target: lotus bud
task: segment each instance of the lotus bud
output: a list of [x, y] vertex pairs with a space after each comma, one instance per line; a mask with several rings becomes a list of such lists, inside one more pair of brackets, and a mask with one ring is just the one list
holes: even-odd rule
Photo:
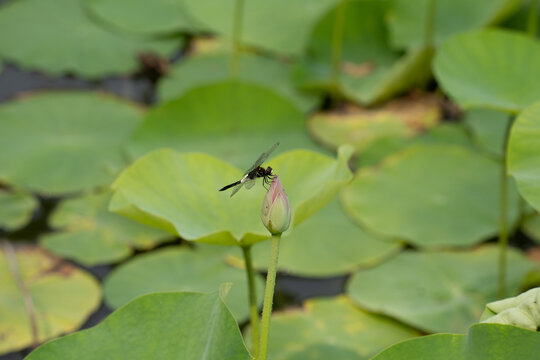
[[264, 198], [261, 210], [261, 219], [266, 228], [274, 235], [280, 234], [287, 230], [289, 226], [291, 218], [291, 214], [288, 197], [278, 177], [275, 176]]

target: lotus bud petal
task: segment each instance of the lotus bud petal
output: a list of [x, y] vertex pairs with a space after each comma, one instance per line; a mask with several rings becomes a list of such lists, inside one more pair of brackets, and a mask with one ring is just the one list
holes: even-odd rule
[[261, 210], [261, 219], [266, 228], [274, 235], [280, 234], [287, 230], [290, 224], [291, 214], [288, 197], [278, 177], [275, 176], [264, 198]]

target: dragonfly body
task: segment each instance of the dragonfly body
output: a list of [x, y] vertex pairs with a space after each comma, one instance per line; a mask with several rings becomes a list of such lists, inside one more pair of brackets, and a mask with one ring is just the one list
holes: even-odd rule
[[279, 144], [280, 143], [276, 143], [266, 152], [261, 155], [252, 166], [244, 175], [241, 179], [235, 182], [225, 186], [218, 191], [225, 191], [230, 188], [234, 188], [231, 194], [231, 197], [237, 192], [244, 186], [248, 189], [254, 185], [257, 178], [263, 178], [263, 186], [270, 183], [274, 176], [272, 168], [270, 167], [265, 168], [260, 166], [268, 157]]
[[238, 181], [228, 185], [220, 189], [219, 191], [223, 191], [235, 186], [246, 183], [246, 182], [254, 180], [262, 177], [264, 182], [267, 183], [266, 178], [271, 178], [273, 175], [273, 171], [271, 167], [264, 168], [260, 166], [245, 175], [242, 179]]

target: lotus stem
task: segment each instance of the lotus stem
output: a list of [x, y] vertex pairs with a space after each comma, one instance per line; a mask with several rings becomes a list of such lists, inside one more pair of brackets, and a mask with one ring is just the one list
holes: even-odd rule
[[345, 20], [345, 14], [346, 0], [341, 0], [337, 6], [334, 18], [334, 23], [332, 43], [332, 83], [334, 95], [338, 92], [339, 87], [340, 79], [342, 56], [343, 37]]
[[427, 4], [426, 15], [425, 33], [424, 46], [427, 48], [434, 48], [434, 29], [435, 25], [436, 7], [436, 0], [428, 0]]
[[529, 10], [527, 24], [527, 33], [532, 36], [536, 37], [537, 30], [538, 8], [538, 0], [531, 0], [530, 7], [529, 5]]
[[232, 49], [232, 56], [230, 66], [230, 74], [231, 78], [236, 79], [238, 76], [240, 59], [242, 43], [241, 42], [242, 29], [243, 25], [244, 7], [244, 0], [236, 0], [235, 3], [233, 26]]
[[248, 285], [250, 314], [251, 320], [252, 336], [253, 348], [252, 348], [254, 357], [257, 358], [259, 349], [259, 315], [257, 305], [257, 300], [253, 267], [252, 259], [251, 254], [251, 246], [243, 246], [242, 248], [244, 259], [247, 276]]
[[273, 300], [279, 253], [279, 245], [281, 234], [272, 235], [271, 244], [271, 253], [269, 266], [267, 276], [261, 325], [261, 334], [259, 348], [259, 357], [255, 358], [258, 360], [266, 360], [267, 358], [269, 335], [270, 319], [272, 310]]
[[506, 129], [503, 144], [503, 150], [501, 159], [500, 184], [500, 197], [499, 230], [499, 240], [498, 238], [499, 250], [498, 277], [498, 298], [501, 299], [505, 298], [507, 264], [508, 231], [508, 225], [507, 220], [508, 216], [507, 211], [508, 176], [507, 171], [507, 155], [506, 151], [507, 149], [510, 130], [514, 120], [513, 115], [509, 120]]

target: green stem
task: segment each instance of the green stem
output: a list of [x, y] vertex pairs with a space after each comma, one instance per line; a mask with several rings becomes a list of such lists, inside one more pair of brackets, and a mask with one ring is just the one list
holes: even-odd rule
[[508, 241], [507, 216], [506, 212], [507, 208], [507, 182], [506, 167], [503, 163], [501, 167], [500, 190], [500, 213], [499, 240], [498, 238], [499, 247], [498, 292], [499, 299], [503, 299], [505, 297], [506, 279], [506, 256]]
[[261, 335], [259, 347], [259, 356], [257, 360], [267, 360], [270, 320], [272, 309], [275, 284], [279, 251], [279, 245], [281, 234], [273, 235], [271, 242], [271, 253], [269, 266], [267, 276], [263, 307], [261, 327]]
[[233, 27], [232, 50], [232, 56], [230, 66], [230, 76], [234, 79], [238, 77], [239, 66], [241, 51], [241, 39], [243, 23], [244, 7], [244, 0], [236, 0], [235, 3], [234, 20]]
[[331, 57], [332, 63], [332, 82], [334, 97], [338, 91], [339, 87], [341, 70], [342, 54], [343, 37], [345, 20], [345, 14], [346, 0], [341, 0], [336, 9], [334, 19], [334, 23], [332, 43]]
[[256, 298], [256, 292], [254, 274], [251, 253], [251, 246], [242, 247], [247, 276], [249, 296], [249, 302], [251, 321], [252, 334], [253, 348], [253, 354], [255, 358], [257, 358], [259, 349], [259, 317]]
[[499, 247], [498, 282], [498, 296], [500, 300], [505, 297], [507, 260], [508, 235], [507, 212], [507, 192], [508, 186], [507, 163], [507, 156], [506, 151], [511, 127], [513, 123], [513, 117], [508, 121], [503, 144], [503, 150], [501, 162], [500, 183], [500, 196], [499, 229], [499, 237], [498, 241]]
[[427, 48], [434, 48], [434, 31], [436, 11], [436, 0], [428, 0], [427, 6], [426, 17], [426, 24], [425, 33], [424, 46]]
[[530, 6], [529, 9], [527, 25], [527, 33], [530, 35], [535, 37], [537, 33], [537, 21], [538, 15], [537, 11], [538, 5], [538, 0], [531, 0]]

